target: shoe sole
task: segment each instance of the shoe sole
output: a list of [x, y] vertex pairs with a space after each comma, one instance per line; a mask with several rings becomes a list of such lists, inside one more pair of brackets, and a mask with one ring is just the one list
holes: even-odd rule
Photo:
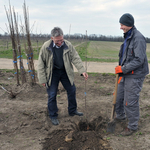
[[83, 116], [83, 113], [82, 115], [72, 114], [68, 114], [71, 116], [76, 116], [74, 115], [79, 116]]
[[121, 133], [122, 136], [128, 136], [132, 135], [135, 131], [133, 131], [129, 133]]

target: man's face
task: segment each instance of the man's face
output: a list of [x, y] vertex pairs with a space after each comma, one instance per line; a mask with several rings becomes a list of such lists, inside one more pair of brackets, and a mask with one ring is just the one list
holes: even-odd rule
[[124, 33], [128, 32], [132, 27], [129, 27], [120, 23], [120, 29], [122, 29]]
[[63, 36], [58, 36], [56, 37], [51, 37], [51, 38], [55, 44], [56, 45], [59, 47], [61, 46], [64, 41]]

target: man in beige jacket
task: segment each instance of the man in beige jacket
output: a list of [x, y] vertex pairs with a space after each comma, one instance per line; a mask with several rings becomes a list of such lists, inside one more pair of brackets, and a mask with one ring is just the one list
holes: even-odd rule
[[76, 93], [76, 88], [74, 82], [74, 73], [72, 64], [76, 67], [79, 73], [84, 76], [85, 80], [87, 80], [88, 76], [82, 63], [81, 59], [78, 54], [77, 52], [70, 42], [66, 40], [64, 40], [63, 36], [63, 32], [61, 28], [57, 27], [55, 27], [51, 32], [51, 39], [44, 43], [40, 51], [38, 62], [38, 75], [39, 83], [40, 83], [47, 88], [48, 98], [48, 106], [49, 116], [51, 120], [53, 125], [57, 125], [60, 123], [59, 122], [57, 118], [58, 114], [57, 113], [58, 110], [56, 98], [59, 82], [60, 81], [66, 90], [67, 91], [68, 101], [68, 112], [70, 116], [79, 115], [77, 116], [82, 116], [83, 114], [82, 112], [78, 112], [77, 110]]

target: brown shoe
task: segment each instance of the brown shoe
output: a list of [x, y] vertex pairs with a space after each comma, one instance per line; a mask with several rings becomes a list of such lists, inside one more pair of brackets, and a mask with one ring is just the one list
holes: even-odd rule
[[122, 136], [128, 136], [133, 134], [136, 130], [132, 130], [128, 128], [124, 128], [126, 129], [122, 132], [121, 133]]

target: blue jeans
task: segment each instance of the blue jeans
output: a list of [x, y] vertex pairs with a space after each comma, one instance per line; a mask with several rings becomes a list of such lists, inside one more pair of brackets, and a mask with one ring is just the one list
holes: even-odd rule
[[57, 118], [58, 114], [57, 115], [58, 110], [56, 98], [58, 89], [59, 81], [60, 81], [67, 92], [68, 102], [68, 113], [71, 114], [75, 112], [77, 108], [76, 95], [76, 88], [74, 84], [72, 86], [71, 84], [65, 70], [54, 69], [53, 72], [52, 76], [51, 85], [47, 88], [48, 98], [48, 109], [50, 118]]

